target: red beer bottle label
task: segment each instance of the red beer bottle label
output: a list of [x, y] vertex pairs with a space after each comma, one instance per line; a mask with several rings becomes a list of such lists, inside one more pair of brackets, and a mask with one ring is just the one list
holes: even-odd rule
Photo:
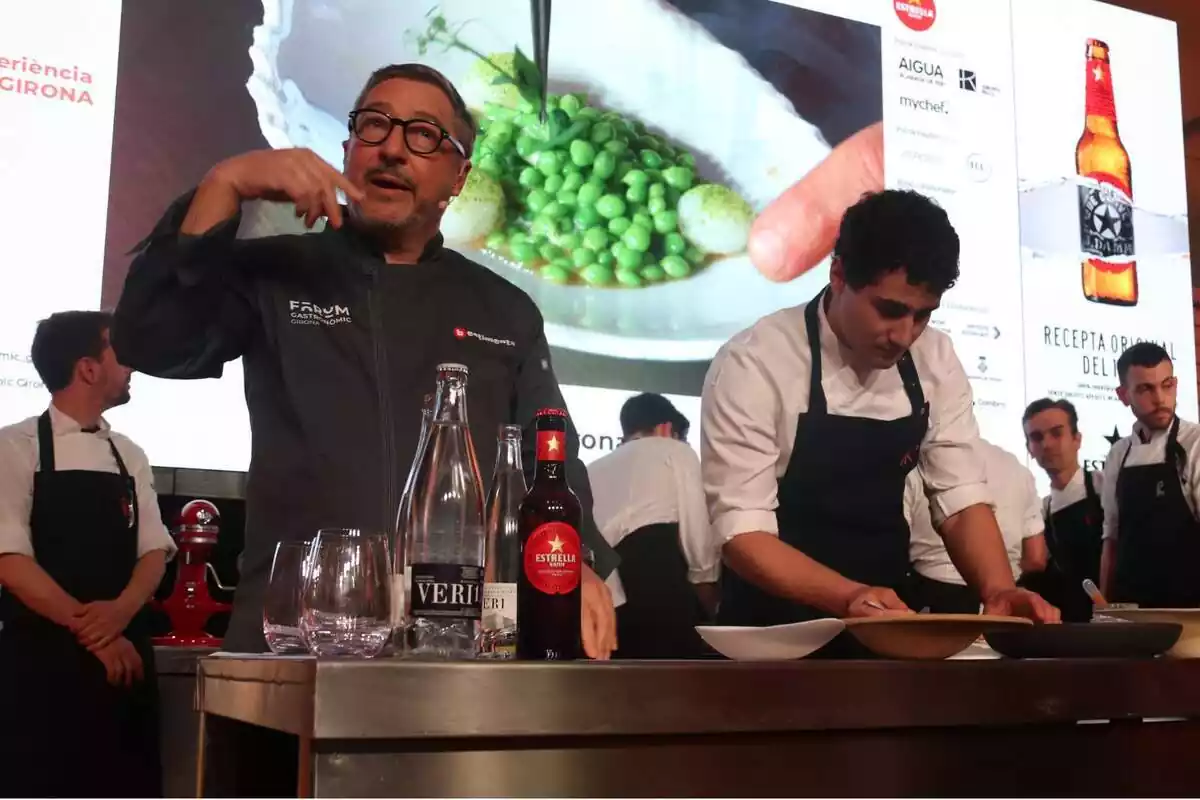
[[536, 448], [536, 456], [538, 461], [564, 461], [566, 456], [566, 435], [564, 431], [537, 431]]
[[568, 594], [580, 585], [581, 575], [580, 539], [577, 531], [567, 523], [556, 521], [542, 524], [534, 530], [526, 541], [524, 548], [524, 570], [530, 585], [542, 593], [553, 595]]

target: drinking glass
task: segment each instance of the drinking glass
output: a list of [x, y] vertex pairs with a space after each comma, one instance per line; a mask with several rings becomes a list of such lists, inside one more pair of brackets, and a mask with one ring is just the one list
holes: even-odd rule
[[310, 546], [310, 541], [279, 541], [276, 546], [263, 605], [263, 629], [266, 642], [271, 651], [276, 654], [289, 654], [308, 653], [308, 648], [300, 628], [301, 606], [301, 595], [307, 570], [306, 561]]
[[391, 634], [389, 560], [386, 534], [350, 529], [321, 529], [310, 545], [301, 604], [301, 629], [310, 651], [319, 656], [343, 656], [374, 657], [381, 652]]

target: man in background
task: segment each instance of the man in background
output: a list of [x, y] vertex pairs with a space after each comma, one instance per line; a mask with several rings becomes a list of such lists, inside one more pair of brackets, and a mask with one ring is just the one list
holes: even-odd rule
[[613, 595], [625, 594], [625, 602], [617, 608], [618, 658], [684, 658], [704, 656], [710, 652], [693, 628], [715, 615], [720, 557], [710, 530], [702, 483], [699, 457], [686, 442], [690, 423], [663, 395], [641, 394], [627, 400], [619, 416], [624, 439], [620, 447], [589, 465], [596, 521], [604, 537], [622, 558], [616, 574], [620, 588]]
[[1200, 608], [1200, 526], [1195, 515], [1200, 497], [1200, 425], [1180, 420], [1176, 414], [1177, 382], [1169, 354], [1158, 344], [1143, 342], [1131, 346], [1118, 358], [1118, 397], [1136, 416], [1132, 434], [1114, 444], [1106, 460], [1102, 493], [1104, 536], [1101, 561], [1102, 592], [1109, 601], [1132, 603], [1151, 608]]
[[162, 579], [166, 562], [176, 548], [161, 519], [147, 456], [135, 443], [111, 430], [101, 413], [129, 401], [130, 370], [118, 362], [109, 341], [110, 316], [93, 310], [56, 313], [39, 324], [32, 345], [32, 361], [52, 400], [43, 414], [0, 430], [0, 622], [0, 710], [6, 730], [0, 750], [0, 783], [6, 796], [160, 796], [163, 790], [158, 741], [158, 711], [154, 656], [144, 609]]
[[1079, 457], [1081, 440], [1076, 409], [1069, 400], [1042, 398], [1029, 404], [1023, 415], [1023, 425], [1028, 451], [1047, 475], [1051, 484], [1050, 495], [1042, 500], [1042, 515], [1045, 522], [1045, 536], [1050, 558], [1046, 570], [1042, 574], [1033, 573], [1026, 576], [1026, 584], [1060, 608], [1065, 622], [1085, 622], [1091, 620], [1093, 603], [1082, 587], [1083, 580], [1090, 580], [1099, 585], [1104, 515], [1100, 498], [1104, 475], [1081, 467]]
[[[1044, 570], [1047, 557], [1041, 510], [1033, 474], [1010, 452], [980, 438], [975, 447], [983, 461], [987, 486], [1014, 580], [1024, 574]], [[906, 599], [909, 606], [916, 610], [927, 608], [934, 613], [979, 613], [981, 601], [979, 593], [967, 584], [952, 561], [942, 537], [931, 523], [929, 508], [921, 482], [915, 473], [910, 473], [905, 489], [905, 511], [910, 523], [910, 556], [913, 568]]]

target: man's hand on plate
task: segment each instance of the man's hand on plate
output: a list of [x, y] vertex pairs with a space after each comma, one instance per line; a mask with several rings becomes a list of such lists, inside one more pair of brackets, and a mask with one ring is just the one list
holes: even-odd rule
[[883, 587], [864, 586], [849, 596], [846, 605], [846, 609], [842, 616], [846, 618], [881, 616], [901, 616], [913, 613], [909, 607], [903, 602], [893, 590]]
[[990, 615], [1024, 617], [1032, 620], [1036, 623], [1061, 623], [1061, 615], [1059, 609], [1052, 605], [1039, 595], [1026, 589], [1013, 588], [997, 592], [984, 599], [984, 614]]
[[610, 591], [602, 579], [589, 566], [584, 565], [582, 569], [581, 630], [582, 646], [587, 657], [599, 660], [607, 660], [617, 647], [615, 611]]
[[882, 123], [874, 123], [842, 142], [816, 167], [772, 202], [757, 218], [752, 228], [748, 244], [751, 260], [765, 277], [780, 282], [793, 280], [817, 265], [832, 251], [844, 212], [865, 194], [884, 189], [883, 136]]

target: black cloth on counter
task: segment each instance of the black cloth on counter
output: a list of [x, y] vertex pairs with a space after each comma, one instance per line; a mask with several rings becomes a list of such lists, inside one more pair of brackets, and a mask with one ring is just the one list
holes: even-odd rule
[[928, 607], [929, 613], [942, 614], [979, 614], [981, 601], [978, 592], [969, 586], [949, 583], [932, 579], [922, 575], [914, 570], [909, 576], [905, 589], [901, 594], [903, 601], [914, 611], [921, 611]]
[[615, 547], [621, 559], [619, 574], [627, 601], [616, 610], [618, 643], [614, 658], [637, 659], [685, 659], [717, 657], [717, 653], [704, 642], [694, 627], [708, 622], [697, 594], [688, 580], [688, 568], [680, 543], [678, 522], [643, 526], [629, 534]]
[[[532, 471], [533, 414], [542, 407], [566, 407], [552, 369], [541, 314], [530, 297], [498, 275], [444, 247], [439, 234], [414, 265], [389, 266], [373, 246], [347, 226], [337, 230], [239, 240], [237, 217], [198, 237], [178, 233], [192, 197], [191, 192], [176, 201], [137, 251], [115, 314], [112, 345], [123, 364], [160, 378], [193, 379], [221, 377], [225, 363], [241, 357], [253, 440], [248, 480], [245, 559], [225, 648], [236, 651], [265, 651], [260, 610], [276, 541], [309, 539], [322, 527], [352, 527], [387, 532], [393, 529], [401, 490], [419, 439], [424, 396], [434, 390], [436, 366], [446, 361], [468, 365], [469, 420], [480, 465], [494, 463], [498, 426], [518, 423], [526, 428], [526, 463]], [[594, 553], [596, 573], [605, 578], [619, 560], [593, 524], [590, 489], [575, 427], [568, 422], [568, 478], [583, 507], [582, 539]]]

